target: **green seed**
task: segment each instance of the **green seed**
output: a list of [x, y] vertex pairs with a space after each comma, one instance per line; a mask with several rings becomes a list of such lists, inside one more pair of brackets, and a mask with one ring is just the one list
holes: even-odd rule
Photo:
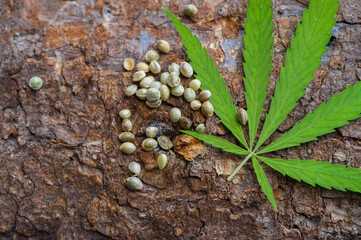
[[130, 132], [132, 129], [132, 122], [128, 119], [123, 119], [122, 124], [122, 130], [125, 132]]
[[136, 69], [139, 71], [149, 72], [150, 71], [149, 66], [147, 63], [143, 62], [139, 62], [136, 66]]
[[129, 86], [128, 86], [125, 91], [125, 95], [128, 97], [130, 97], [134, 95], [138, 88], [137, 85], [133, 84]]
[[185, 88], [184, 95], [184, 99], [188, 102], [192, 102], [194, 99], [195, 101], [196, 95], [195, 91], [191, 88], [187, 88], [186, 90]]
[[182, 96], [184, 92], [184, 87], [182, 85], [178, 85], [178, 86], [171, 88], [171, 94], [178, 97]]
[[129, 189], [134, 190], [140, 190], [143, 186], [143, 185], [140, 179], [136, 177], [130, 177], [126, 179], [126, 185]]
[[157, 74], [161, 72], [161, 68], [160, 64], [156, 61], [155, 62], [154, 60], [150, 62], [150, 70], [153, 74]]
[[196, 6], [192, 4], [187, 4], [189, 5], [186, 5], [183, 11], [185, 15], [191, 17], [197, 14], [198, 12], [198, 10]]
[[153, 138], [157, 135], [158, 131], [158, 128], [156, 127], [148, 127], [146, 130], [146, 136], [149, 138]]
[[133, 142], [135, 139], [135, 137], [133, 133], [129, 132], [121, 132], [123, 133], [119, 134], [119, 137], [118, 137], [121, 142]]
[[167, 79], [167, 82], [168, 86], [172, 88], [178, 86], [180, 83], [180, 79], [179, 75], [176, 74], [178, 73], [172, 72]]
[[202, 114], [207, 118], [213, 115], [213, 110], [214, 112], [213, 105], [208, 101], [206, 101], [202, 103], [201, 110]]
[[39, 77], [32, 77], [29, 82], [30, 89], [31, 87], [34, 90], [38, 90], [42, 87], [43, 83], [43, 80]]
[[191, 88], [195, 91], [196, 91], [200, 88], [201, 84], [200, 80], [196, 79], [193, 79], [189, 84], [189, 88]]
[[196, 129], [196, 132], [204, 133], [206, 130], [206, 128], [204, 124], [200, 124], [196, 127], [195, 131]]
[[138, 82], [142, 80], [142, 79], [146, 77], [146, 73], [143, 71], [138, 71], [134, 73], [133, 76], [133, 80], [134, 82]]
[[146, 100], [146, 97], [147, 89], [146, 89], [140, 88], [142, 89], [138, 89], [135, 94], [136, 95], [138, 99], [142, 100]]
[[186, 62], [182, 62], [180, 66], [181, 66], [181, 72], [183, 75], [183, 76], [187, 77], [191, 77], [193, 74], [193, 70], [192, 66], [188, 63]]
[[160, 89], [161, 96], [161, 100], [166, 101], [169, 99], [170, 95], [170, 90], [168, 86], [163, 84], [160, 88], [159, 91]]
[[146, 101], [146, 105], [152, 108], [156, 108], [160, 106], [162, 102], [162, 100], [160, 99], [158, 99], [154, 101], [150, 101], [148, 100]]
[[126, 119], [130, 117], [131, 115], [131, 113], [129, 109], [124, 109], [119, 112], [119, 116], [123, 119]]
[[126, 154], [131, 154], [135, 152], [136, 151], [136, 147], [133, 143], [129, 142], [126, 142], [122, 144], [121, 143], [120, 150], [121, 151]]
[[153, 76], [148, 76], [144, 78], [140, 81], [140, 84], [139, 84], [141, 88], [145, 88], [146, 89], [150, 88], [151, 85], [155, 80]]
[[173, 143], [172, 142], [169, 138], [170, 137], [164, 136], [159, 136], [157, 140], [160, 147], [166, 150], [168, 150], [172, 148], [173, 147]]
[[247, 125], [246, 124], [248, 120], [248, 115], [246, 110], [242, 108], [240, 108], [237, 112], [237, 118], [239, 122], [243, 125]]
[[179, 109], [175, 107], [171, 109], [169, 113], [170, 118], [173, 123], [174, 121], [174, 123], [179, 121], [182, 116], [180, 109]]
[[159, 55], [155, 50], [151, 50], [147, 52], [145, 58], [147, 62], [156, 61], [159, 59]]
[[179, 77], [180, 73], [180, 65], [179, 65], [176, 63], [172, 63], [168, 68], [169, 73], [175, 72], [173, 73], [176, 73]]
[[155, 88], [150, 88], [147, 90], [146, 97], [148, 101], [155, 101], [157, 100], [161, 98], [160, 97], [161, 95], [159, 90]]
[[161, 170], [165, 168], [167, 164], [168, 160], [168, 159], [167, 155], [163, 154], [160, 154], [158, 157], [157, 162], [158, 168]]
[[200, 109], [202, 104], [201, 103], [199, 100], [193, 100], [190, 104], [191, 109], [197, 111], [195, 110], [199, 110]]
[[141, 165], [137, 162], [133, 162], [135, 161], [131, 162], [128, 166], [128, 170], [130, 175], [133, 176], [138, 176], [141, 170]]
[[155, 148], [156, 148], [158, 144], [156, 140], [152, 138], [147, 138], [142, 142], [142, 146], [143, 150], [147, 151], [151, 151]]
[[167, 80], [170, 74], [169, 72], [165, 72], [161, 74], [160, 79], [161, 83], [163, 84], [167, 84]]

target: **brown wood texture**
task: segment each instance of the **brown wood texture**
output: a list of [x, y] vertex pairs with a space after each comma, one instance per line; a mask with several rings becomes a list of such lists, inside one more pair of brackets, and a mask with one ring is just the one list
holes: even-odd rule
[[[151, 109], [135, 97], [127, 98], [124, 94], [125, 87], [131, 84], [131, 73], [124, 70], [122, 64], [128, 56], [137, 62], [144, 61], [146, 51], [156, 48], [156, 40], [165, 39], [171, 44], [171, 52], [160, 56], [160, 63], [164, 71], [170, 63], [188, 60], [183, 46], [171, 22], [161, 10], [161, 5], [171, 10], [197, 35], [219, 67], [236, 105], [246, 107], [244, 97], [242, 55], [246, 0], [228, 0], [192, 1], [199, 9], [198, 15], [190, 19], [183, 16], [182, 8], [191, 1], [163, 1], [85, 0], [72, 1], [50, 0], [0, 0], [0, 239], [249, 239], [359, 239], [361, 235], [361, 195], [349, 192], [332, 191], [297, 182], [264, 166], [274, 192], [279, 212], [275, 212], [258, 185], [251, 163], [247, 163], [230, 183], [225, 179], [241, 161], [241, 157], [225, 153], [179, 133], [180, 125], [169, 122], [168, 111], [174, 106], [181, 108], [184, 114], [197, 124], [205, 121], [208, 128], [207, 133], [220, 136], [231, 141], [236, 141], [215, 115], [206, 120], [199, 111], [193, 112], [183, 99], [174, 97], [156, 109]], [[361, 79], [361, 0], [343, 0], [337, 16], [339, 20], [333, 30], [333, 37], [311, 84], [297, 106], [272, 137], [276, 138], [321, 103]], [[355, 120], [348, 125], [313, 142], [267, 155], [272, 157], [314, 159], [360, 168], [361, 164], [361, 120]], [[304, 9], [308, 4], [307, 0], [274, 0], [275, 37], [272, 79], [266, 105], [268, 110], [270, 97], [292, 35]], [[138, 146], [145, 137], [144, 131], [147, 126], [156, 126], [176, 143], [174, 150], [169, 152], [170, 160], [164, 171], [157, 170], [155, 157], [162, 151], [145, 152]], [[128, 156], [120, 153], [118, 135], [121, 131], [121, 121], [117, 112], [128, 107], [132, 112], [133, 130], [138, 148], [136, 154]], [[140, 162], [143, 166], [140, 178], [145, 185], [141, 191], [129, 191], [123, 181], [128, 177], [127, 166], [133, 160]], [[33, 76], [43, 77], [45, 83], [39, 91], [29, 89], [28, 81]], [[186, 87], [190, 79], [182, 79]]]

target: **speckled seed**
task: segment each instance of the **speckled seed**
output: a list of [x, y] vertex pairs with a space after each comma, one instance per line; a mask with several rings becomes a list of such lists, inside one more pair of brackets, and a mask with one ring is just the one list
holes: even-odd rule
[[169, 72], [165, 72], [161, 74], [160, 79], [161, 83], [163, 84], [167, 84], [167, 80], [170, 74]]
[[200, 80], [196, 79], [194, 79], [189, 83], [189, 87], [193, 89], [195, 91], [196, 91], [200, 88], [201, 84]]
[[142, 100], [146, 100], [146, 97], [147, 89], [146, 89], [140, 88], [142, 89], [138, 89], [135, 94], [136, 95], [138, 99]]
[[153, 74], [157, 74], [161, 72], [161, 68], [160, 64], [156, 61], [151, 61], [150, 66], [150, 70]]
[[39, 77], [35, 77], [37, 76], [33, 77], [29, 80], [29, 84], [30, 88], [32, 88], [34, 90], [38, 90], [42, 87], [43, 83], [43, 80]]
[[148, 76], [144, 78], [140, 81], [140, 84], [139, 84], [141, 88], [145, 88], [146, 89], [150, 88], [151, 85], [155, 80], [153, 76]]
[[130, 117], [131, 115], [131, 113], [129, 109], [124, 109], [120, 111], [119, 110], [119, 115], [122, 119], [126, 119]]
[[150, 101], [148, 100], [146, 101], [146, 105], [152, 108], [156, 108], [160, 106], [162, 102], [162, 100], [160, 99], [158, 99], [154, 101]]
[[129, 189], [134, 190], [140, 190], [143, 186], [143, 185], [140, 179], [136, 177], [130, 177], [126, 179], [126, 185]]
[[199, 110], [201, 107], [202, 103], [198, 100], [193, 100], [190, 104], [191, 109], [197, 111], [195, 110]]
[[147, 90], [146, 97], [148, 101], [154, 101], [160, 99], [160, 91], [158, 89], [154, 88], [150, 88]]
[[170, 118], [173, 123], [174, 121], [174, 123], [179, 121], [182, 116], [181, 112], [179, 108], [178, 108], [175, 107], [171, 109], [169, 113]]
[[172, 63], [168, 68], [169, 73], [172, 73], [173, 72], [177, 74], [178, 75], [180, 75], [180, 65], [179, 65], [176, 63]]
[[206, 102], [203, 102], [201, 107], [201, 111], [204, 116], [208, 118], [209, 117], [213, 115], [213, 105], [208, 101], [204, 101]]
[[126, 58], [123, 63], [124, 70], [125, 68], [127, 71], [131, 71], [134, 67], [134, 61], [132, 59], [128, 58]]
[[130, 97], [134, 95], [138, 88], [137, 85], [133, 84], [129, 86], [128, 86], [125, 91], [125, 95], [128, 97]]
[[196, 129], [196, 132], [203, 133], [206, 131], [206, 128], [204, 124], [200, 124], [196, 127], [195, 131]]
[[163, 84], [159, 81], [154, 81], [151, 85], [150, 87], [153, 88], [160, 89], [160, 88], [162, 85]]
[[135, 161], [131, 162], [128, 166], [128, 171], [131, 176], [138, 176], [141, 170], [141, 165], [137, 162], [133, 162]]
[[139, 71], [149, 72], [150, 71], [149, 66], [147, 63], [143, 62], [139, 62], [136, 66], [136, 69]]
[[156, 61], [159, 59], [159, 55], [155, 50], [151, 50], [147, 52], [145, 58], [147, 62]]
[[158, 168], [161, 170], [165, 168], [167, 164], [168, 160], [168, 158], [166, 154], [160, 154], [158, 157], [157, 162]]
[[196, 95], [195, 91], [191, 88], [187, 88], [186, 90], [185, 88], [184, 95], [184, 99], [188, 102], [192, 102], [194, 99], [195, 101]]
[[191, 17], [197, 14], [198, 10], [196, 6], [192, 4], [187, 4], [189, 5], [186, 5], [183, 11], [185, 15]]
[[129, 142], [126, 142], [122, 144], [121, 143], [120, 150], [121, 151], [126, 154], [131, 154], [135, 152], [136, 151], [136, 147], [133, 143]]
[[132, 122], [128, 119], [123, 119], [122, 124], [122, 130], [125, 132], [130, 132], [132, 129]]
[[171, 88], [171, 94], [178, 97], [182, 96], [184, 92], [184, 87], [182, 85], [178, 85], [178, 86]]
[[119, 134], [119, 140], [122, 142], [133, 142], [135, 139], [135, 137], [133, 133], [129, 132], [121, 132], [123, 133]]
[[147, 138], [142, 142], [142, 146], [143, 150], [147, 151], [151, 151], [155, 148], [156, 148], [158, 144], [156, 140], [152, 138]]
[[168, 42], [164, 40], [159, 40], [157, 44], [157, 46], [160, 52], [161, 51], [163, 53], [168, 53], [170, 50], [170, 46]]
[[176, 74], [178, 73], [172, 72], [167, 79], [167, 82], [168, 86], [172, 88], [178, 86], [180, 83], [180, 77]]
[[183, 76], [187, 77], [191, 77], [193, 74], [193, 70], [192, 66], [188, 63], [186, 62], [182, 62], [181, 65], [181, 72], [183, 75]]
[[202, 91], [201, 91], [198, 97], [198, 99], [202, 102], [207, 101], [211, 96], [211, 92], [208, 90], [204, 90]]
[[134, 82], [138, 82], [141, 81], [145, 76], [146, 78], [146, 73], [143, 71], [138, 71], [134, 73], [133, 76], [133, 80]]
[[184, 129], [190, 129], [192, 125], [192, 121], [188, 118], [182, 116], [179, 121], [180, 121], [180, 126]]
[[160, 89], [161, 96], [161, 100], [166, 101], [169, 99], [170, 95], [170, 90], [168, 86], [163, 84], [160, 88], [159, 91]]
[[247, 125], [246, 124], [248, 120], [248, 115], [246, 110], [242, 108], [240, 108], [237, 112], [237, 118], [239, 122], [243, 125]]
[[157, 140], [160, 147], [166, 150], [168, 150], [172, 148], [173, 147], [173, 143], [172, 142], [169, 138], [170, 137], [164, 136], [159, 136]]
[[146, 129], [146, 136], [149, 138], [153, 138], [157, 135], [158, 131], [158, 128], [156, 127], [149, 127], [147, 128]]

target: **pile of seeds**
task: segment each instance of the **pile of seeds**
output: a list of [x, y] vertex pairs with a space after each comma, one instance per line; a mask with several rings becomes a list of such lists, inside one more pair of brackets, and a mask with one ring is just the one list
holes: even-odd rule
[[131, 132], [132, 128], [132, 123], [130, 120], [131, 113], [129, 109], [124, 109], [119, 112], [119, 116], [123, 119], [122, 122], [122, 131], [123, 131], [119, 136], [119, 140], [124, 143], [122, 143], [120, 147], [120, 149], [123, 153], [130, 154], [134, 153], [136, 151], [136, 147], [134, 143], [135, 137], [133, 133]]
[[134, 190], [139, 190], [141, 189], [143, 185], [141, 181], [137, 176], [140, 174], [141, 168], [140, 164], [136, 162], [131, 162], [128, 166], [128, 171], [131, 177], [127, 178], [126, 181], [126, 185], [129, 189]]

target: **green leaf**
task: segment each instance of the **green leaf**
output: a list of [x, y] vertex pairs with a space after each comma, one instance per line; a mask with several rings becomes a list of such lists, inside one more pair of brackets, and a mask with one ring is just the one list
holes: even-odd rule
[[183, 24], [171, 13], [167, 10], [162, 8], [169, 17], [175, 26], [182, 39], [182, 41], [187, 50], [187, 55], [191, 61], [190, 63], [197, 74], [194, 76], [202, 82], [202, 89], [207, 89], [212, 92], [212, 96], [210, 100], [214, 108], [214, 111], [221, 120], [221, 121], [248, 150], [248, 146], [243, 133], [241, 125], [238, 123], [236, 109], [232, 101], [230, 93], [227, 89], [226, 85], [218, 70], [215, 66], [212, 59], [208, 54], [205, 48], [204, 49], [196, 36], [192, 34], [190, 30]]
[[259, 152], [259, 154], [273, 151], [293, 146], [296, 146], [309, 141], [318, 139], [317, 137], [334, 131], [334, 129], [340, 127], [349, 123], [349, 121], [360, 117], [361, 109], [361, 82], [359, 82], [353, 86], [346, 89], [339, 94], [334, 95], [327, 103], [323, 103], [313, 112], [308, 113], [306, 117], [302, 121], [297, 123], [291, 130], [284, 134], [278, 139]]
[[191, 131], [183, 130], [179, 131], [189, 135], [190, 135], [196, 138], [205, 142], [206, 143], [218, 148], [220, 148], [224, 151], [237, 154], [243, 155], [247, 155], [248, 151], [240, 147], [221, 138], [210, 135], [205, 134]]
[[312, 75], [321, 63], [320, 59], [326, 50], [325, 46], [329, 41], [331, 34], [329, 33], [337, 20], [333, 18], [336, 13], [340, 2], [335, 0], [317, 0], [310, 1], [309, 10], [304, 11], [302, 19], [302, 24], [298, 24], [295, 37], [292, 37], [291, 44], [291, 48], [287, 51], [285, 61], [285, 66], [281, 68], [280, 79], [276, 84], [275, 92], [270, 109], [256, 147], [257, 150], [269, 137], [284, 120], [292, 109], [296, 106], [298, 100], [305, 93], [305, 87], [309, 84], [313, 77]]
[[244, 41], [245, 49], [243, 53], [245, 61], [244, 66], [245, 78], [243, 79], [246, 90], [245, 94], [247, 106], [247, 111], [249, 119], [248, 123], [249, 127], [250, 143], [250, 148], [252, 148], [257, 131], [259, 122], [263, 111], [263, 107], [267, 93], [267, 88], [269, 84], [271, 71], [272, 67], [271, 63], [272, 57], [272, 48], [274, 40], [273, 33], [273, 25], [272, 21], [273, 13], [271, 6], [272, 0], [252, 0], [247, 8], [247, 22], [245, 22], [245, 30]]
[[259, 183], [263, 191], [269, 200], [276, 211], [278, 212], [272, 189], [268, 180], [265, 173], [257, 160], [255, 156], [252, 156], [252, 160], [254, 169]]
[[318, 185], [325, 188], [330, 189], [332, 188], [344, 191], [347, 189], [356, 192], [361, 192], [361, 170], [354, 168], [348, 168], [344, 165], [334, 164], [329, 163], [331, 162], [316, 162], [316, 160], [303, 160], [295, 159], [291, 160], [275, 159], [267, 158], [258, 156], [259, 159], [274, 169], [299, 181], [303, 181], [313, 186]]

